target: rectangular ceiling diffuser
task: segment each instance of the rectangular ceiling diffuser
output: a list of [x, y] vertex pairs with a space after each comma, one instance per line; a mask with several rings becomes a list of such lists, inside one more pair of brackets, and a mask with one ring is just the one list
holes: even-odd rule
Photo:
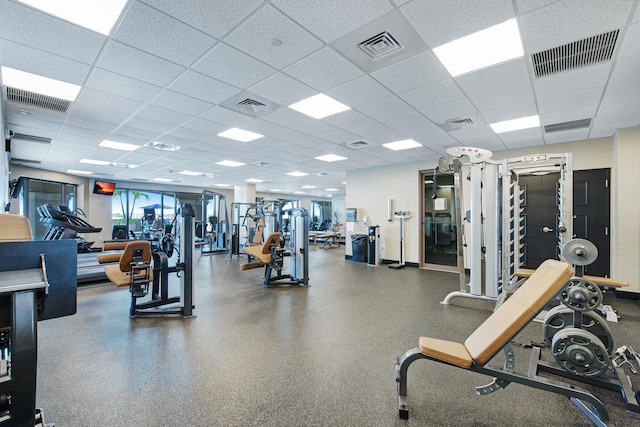
[[24, 90], [11, 87], [6, 87], [7, 101], [15, 102], [40, 108], [62, 112], [66, 112], [70, 105], [70, 101], [58, 98]]
[[557, 132], [584, 128], [588, 128], [591, 122], [591, 118], [583, 119], [552, 124], [546, 125], [544, 127], [544, 132], [547, 133]]
[[535, 77], [539, 78], [611, 60], [619, 34], [619, 30], [615, 30], [536, 53], [531, 56]]

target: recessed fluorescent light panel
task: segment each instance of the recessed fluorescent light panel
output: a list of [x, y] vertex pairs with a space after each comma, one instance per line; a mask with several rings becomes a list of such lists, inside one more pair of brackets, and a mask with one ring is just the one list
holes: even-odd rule
[[526, 117], [510, 120], [489, 124], [495, 133], [502, 133], [519, 130], [531, 128], [540, 126], [539, 116], [535, 115]]
[[284, 190], [280, 189], [271, 189], [268, 191], [273, 192], [281, 192]]
[[307, 173], [296, 171], [293, 172], [290, 172], [286, 174], [286, 175], [298, 177], [310, 175]]
[[325, 191], [336, 192], [334, 191], [339, 191], [339, 189], [335, 188], [326, 188]]
[[461, 38], [432, 49], [434, 53], [453, 77], [500, 63], [523, 56], [523, 49], [517, 22], [515, 18]]
[[178, 172], [181, 174], [191, 176], [198, 176], [203, 175], [203, 174], [199, 172], [193, 171], [183, 170], [185, 171]]
[[248, 178], [250, 179], [245, 179], [245, 182], [254, 183], [261, 183], [265, 181], [258, 179]]
[[152, 180], [160, 182], [171, 182], [175, 181], [173, 179], [161, 178], [155, 178]]
[[81, 88], [81, 86], [33, 74], [3, 66], [1, 67], [3, 84], [10, 87], [40, 94], [74, 102]]
[[109, 165], [112, 163], [108, 161], [95, 160], [89, 159], [82, 159], [81, 158], [80, 163], [88, 164], [106, 166], [104, 165]]
[[67, 173], [73, 174], [84, 175], [89, 175], [93, 173], [94, 172], [87, 171], [77, 170], [69, 169], [71, 170], [67, 170]]
[[139, 146], [132, 144], [124, 143], [113, 141], [107, 140], [103, 140], [99, 145], [99, 146], [107, 148], [115, 149], [125, 151], [133, 151], [138, 150]]
[[331, 154], [315, 157], [316, 160], [319, 160], [327, 162], [333, 162], [337, 161], [346, 160], [347, 158], [342, 156]]
[[392, 150], [397, 151], [409, 149], [423, 146], [421, 144], [411, 139], [396, 141], [394, 142], [382, 144], [385, 147]]
[[306, 192], [304, 191], [294, 191], [294, 194], [306, 194]]
[[105, 35], [109, 35], [110, 31], [122, 12], [127, 0], [66, 0], [62, 1], [40, 0], [18, 0], [21, 2], [31, 6], [49, 14]]
[[219, 162], [215, 163], [218, 165], [233, 167], [236, 167], [245, 165], [245, 163], [237, 162], [228, 160], [224, 160]]
[[319, 119], [350, 109], [351, 108], [324, 94], [319, 94], [293, 104], [288, 107], [292, 109], [314, 118]]
[[232, 128], [218, 134], [219, 136], [239, 141], [244, 142], [249, 142], [263, 137], [264, 135], [252, 132], [237, 128]]
[[220, 183], [218, 184], [214, 184], [215, 187], [230, 187], [233, 185], [229, 184]]
[[301, 185], [300, 188], [307, 189], [315, 189], [316, 187], [317, 186], [309, 185]]

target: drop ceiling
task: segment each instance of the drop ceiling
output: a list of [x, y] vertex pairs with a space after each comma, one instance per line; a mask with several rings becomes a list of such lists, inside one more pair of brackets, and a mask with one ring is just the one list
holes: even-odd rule
[[[245, 1], [211, 0], [130, 0], [109, 36], [99, 34], [10, 0], [0, 0], [0, 65], [83, 86], [79, 96], [62, 112], [19, 102], [2, 88], [7, 127], [22, 137], [12, 141], [12, 156], [18, 164], [54, 171], [89, 170], [94, 176], [126, 181], [174, 178], [175, 184], [211, 188], [219, 184], [242, 185], [249, 178], [265, 181], [256, 185], [258, 191], [277, 189], [290, 194], [304, 186], [316, 186], [307, 194], [321, 193], [325, 187], [343, 189], [347, 171], [421, 160], [431, 167], [452, 146], [473, 146], [493, 151], [612, 136], [617, 129], [640, 125], [640, 10], [637, 0], [535, 0], [439, 1], [363, 0], [302, 2], [298, 0]], [[432, 52], [434, 47], [516, 17], [524, 48], [524, 57], [452, 78]], [[576, 50], [576, 42], [618, 30], [610, 57], [536, 77], [533, 55], [546, 51], [561, 52], [564, 45]], [[350, 110], [318, 120], [289, 109], [288, 105], [322, 92], [349, 106]], [[495, 135], [490, 123], [538, 114], [541, 127]], [[216, 136], [233, 126], [266, 136], [246, 144]], [[130, 153], [97, 146], [104, 138], [143, 147]], [[412, 138], [423, 146], [393, 153], [382, 144]], [[133, 168], [79, 163], [86, 158], [137, 166]], [[153, 142], [181, 147], [176, 151], [163, 151], [141, 146]], [[349, 159], [328, 163], [314, 158], [330, 153]], [[247, 164], [233, 169], [216, 164], [225, 159]], [[182, 170], [201, 172], [201, 177], [178, 174]], [[25, 136], [50, 139], [50, 143], [37, 143]], [[288, 176], [293, 170], [309, 174], [301, 177]], [[379, 50], [380, 63], [370, 58]]]

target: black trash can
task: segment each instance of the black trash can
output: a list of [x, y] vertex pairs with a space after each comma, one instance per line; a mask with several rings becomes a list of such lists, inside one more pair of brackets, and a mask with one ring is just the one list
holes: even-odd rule
[[351, 234], [352, 246], [352, 260], [356, 262], [367, 262], [367, 234]]

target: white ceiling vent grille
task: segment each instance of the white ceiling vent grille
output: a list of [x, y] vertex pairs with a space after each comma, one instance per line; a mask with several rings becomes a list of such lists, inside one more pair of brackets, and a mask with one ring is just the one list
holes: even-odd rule
[[579, 129], [584, 128], [588, 128], [591, 123], [591, 118], [583, 119], [565, 122], [552, 124], [544, 126], [544, 132], [546, 133], [559, 132], [569, 130]]
[[619, 34], [619, 30], [612, 31], [536, 53], [531, 56], [534, 71], [536, 78], [557, 74], [562, 72], [584, 67], [611, 60]]
[[67, 112], [70, 105], [70, 101], [40, 94], [11, 87], [6, 87], [7, 101], [11, 101], [40, 108], [63, 112]]
[[356, 141], [348, 142], [344, 144], [347, 148], [350, 148], [356, 150], [362, 149], [371, 146], [371, 143], [368, 142], [363, 140], [358, 140]]
[[251, 111], [255, 113], [259, 112], [266, 108], [267, 108], [267, 104], [258, 101], [250, 98], [248, 98], [236, 104], [241, 108], [244, 108]]
[[26, 159], [20, 158], [16, 158], [12, 157], [11, 160], [12, 163], [34, 164], [40, 164], [43, 162], [36, 160]]
[[374, 60], [377, 60], [403, 49], [403, 45], [397, 41], [395, 37], [389, 31], [384, 31], [358, 44], [358, 47]]
[[36, 136], [19, 133], [14, 133], [12, 137], [12, 140], [17, 140], [37, 143], [44, 144], [50, 144], [53, 140], [50, 138]]
[[469, 118], [464, 118], [462, 119], [454, 120], [447, 122], [452, 129], [460, 129], [475, 125], [473, 119]]

